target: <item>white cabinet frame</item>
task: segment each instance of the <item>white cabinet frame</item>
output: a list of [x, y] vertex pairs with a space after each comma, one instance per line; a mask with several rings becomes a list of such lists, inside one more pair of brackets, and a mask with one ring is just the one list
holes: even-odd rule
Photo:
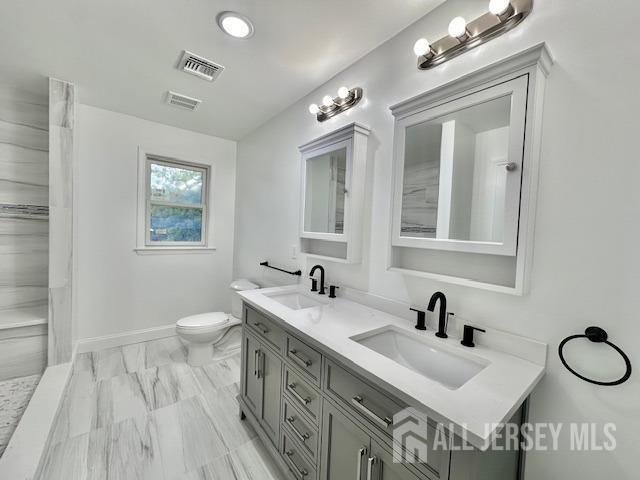
[[[498, 285], [456, 276], [407, 268], [394, 265], [394, 249], [408, 248], [397, 244], [393, 233], [400, 230], [394, 225], [389, 233], [388, 270], [443, 282], [515, 295], [524, 295], [529, 289], [529, 274], [532, 262], [536, 203], [541, 149], [544, 94], [546, 81], [554, 62], [551, 54], [545, 43], [541, 43], [456, 79], [439, 87], [390, 107], [397, 124], [407, 118], [444, 105], [455, 100], [524, 76], [528, 79], [526, 94], [526, 110], [522, 159], [519, 213], [515, 257], [515, 273], [513, 286]], [[394, 151], [397, 155], [400, 143], [404, 144], [404, 136], [395, 135]], [[464, 249], [465, 252], [480, 253], [487, 245], [474, 246], [480, 251]], [[391, 212], [395, 215], [396, 191], [391, 201]], [[444, 248], [450, 251], [462, 251], [455, 248]], [[398, 180], [394, 178], [394, 185], [398, 185]], [[405, 158], [397, 156], [396, 160]], [[394, 168], [394, 176], [398, 172]]]
[[[305, 239], [346, 244], [346, 258], [335, 258], [324, 255], [316, 255], [310, 252], [303, 252], [310, 256], [320, 257], [326, 260], [333, 260], [343, 263], [360, 263], [362, 258], [363, 216], [364, 215], [367, 169], [367, 145], [370, 128], [358, 123], [352, 123], [298, 147], [301, 154], [301, 177], [299, 231], [300, 238]], [[344, 225], [342, 234], [305, 231], [306, 181], [306, 167], [308, 159], [343, 148], [346, 148], [345, 201], [344, 208]]]

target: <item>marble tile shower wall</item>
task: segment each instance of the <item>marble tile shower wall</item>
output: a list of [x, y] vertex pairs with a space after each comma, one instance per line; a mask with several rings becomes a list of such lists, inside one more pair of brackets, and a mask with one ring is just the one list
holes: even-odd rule
[[49, 306], [48, 310], [49, 336], [48, 365], [54, 365], [70, 361], [72, 353], [72, 293], [73, 271], [73, 176], [76, 92], [74, 84], [51, 78], [49, 82], [49, 223], [50, 230], [49, 257]]
[[0, 85], [0, 381], [23, 376], [41, 373], [45, 366], [47, 346], [48, 261], [49, 149], [49, 111], [46, 91], [40, 96], [26, 93], [14, 88]]

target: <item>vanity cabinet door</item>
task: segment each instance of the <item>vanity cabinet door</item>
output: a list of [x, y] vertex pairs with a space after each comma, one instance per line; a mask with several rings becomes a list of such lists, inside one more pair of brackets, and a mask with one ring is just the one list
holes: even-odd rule
[[321, 447], [321, 471], [320, 480], [366, 480], [366, 463], [369, 456], [370, 437], [366, 432], [340, 412], [325, 400], [323, 408]]
[[403, 463], [394, 463], [392, 454], [378, 443], [372, 440], [371, 445], [371, 452], [367, 459], [367, 468], [371, 470], [367, 475], [367, 480], [416, 480], [427, 479], [432, 480], [428, 476], [418, 476], [411, 471]]
[[278, 444], [280, 420], [280, 413], [282, 394], [281, 386], [282, 372], [282, 361], [268, 349], [263, 347], [260, 351], [259, 357], [260, 361], [259, 370], [263, 384], [262, 407], [262, 413], [261, 418], [263, 427], [270, 437], [275, 445]]
[[245, 402], [252, 412], [258, 419], [262, 419], [262, 379], [258, 368], [260, 363], [260, 345], [256, 339], [250, 335], [243, 336], [243, 365], [244, 363], [242, 393]]

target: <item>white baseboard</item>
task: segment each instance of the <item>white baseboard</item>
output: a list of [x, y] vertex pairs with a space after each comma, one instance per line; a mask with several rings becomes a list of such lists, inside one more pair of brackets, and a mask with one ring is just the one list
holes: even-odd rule
[[153, 340], [172, 336], [176, 336], [175, 324], [168, 325], [146, 329], [136, 330], [123, 333], [83, 339], [78, 341], [77, 349], [77, 353], [83, 353], [95, 351]]

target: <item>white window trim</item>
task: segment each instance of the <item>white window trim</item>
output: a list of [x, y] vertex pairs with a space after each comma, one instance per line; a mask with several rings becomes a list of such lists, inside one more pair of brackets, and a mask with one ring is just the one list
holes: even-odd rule
[[[135, 252], [140, 255], [159, 254], [174, 254], [209, 253], [217, 250], [213, 244], [213, 239], [211, 194], [214, 176], [214, 165], [206, 162], [197, 162], [183, 159], [181, 155], [170, 154], [166, 152], [160, 153], [153, 153], [142, 147], [138, 147], [138, 182], [137, 231]], [[204, 181], [203, 203], [193, 208], [201, 208], [203, 212], [202, 221], [202, 242], [151, 242], [149, 226], [150, 218], [150, 163], [164, 163], [172, 165], [178, 165], [203, 171]], [[179, 206], [188, 208], [188, 204]]]

